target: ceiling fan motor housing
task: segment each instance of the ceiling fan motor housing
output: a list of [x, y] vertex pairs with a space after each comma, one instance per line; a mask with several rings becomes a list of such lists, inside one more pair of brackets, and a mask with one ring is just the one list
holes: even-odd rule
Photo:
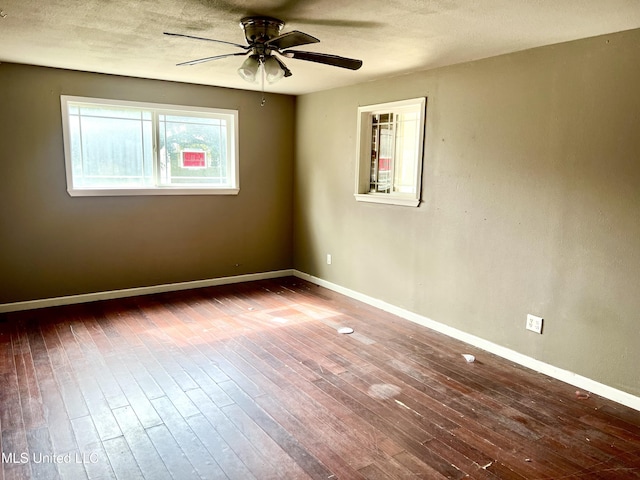
[[240, 24], [241, 28], [243, 28], [248, 44], [252, 46], [257, 43], [263, 43], [278, 36], [285, 24], [283, 21], [275, 18], [263, 16], [242, 17]]

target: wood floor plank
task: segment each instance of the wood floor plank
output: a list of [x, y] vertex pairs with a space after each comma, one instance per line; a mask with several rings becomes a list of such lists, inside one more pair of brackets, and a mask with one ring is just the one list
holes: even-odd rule
[[0, 403], [3, 407], [0, 410], [0, 423], [4, 431], [11, 431], [24, 429], [22, 417], [22, 409], [18, 387], [17, 372], [17, 365], [12, 373], [0, 374]]
[[[185, 418], [199, 413], [198, 409], [188, 397], [179, 383], [181, 380], [186, 381], [187, 374], [175, 365], [175, 361], [165, 351], [164, 347], [151, 338], [150, 334], [139, 335], [147, 345], [146, 349], [138, 351], [137, 357], [144, 367], [149, 376], [145, 377], [148, 384], [154, 391], [156, 386], [158, 390], [146, 395], [149, 399], [158, 398], [167, 395]], [[188, 389], [196, 388], [197, 384], [191, 379], [185, 384]], [[172, 374], [177, 375], [180, 371], [180, 379], [173, 378]]]
[[138, 384], [148, 399], [158, 398], [165, 395], [165, 393], [162, 388], [154, 378], [145, 365], [154, 363], [146, 347], [136, 347], [133, 349], [123, 353], [120, 357], [127, 367], [130, 373]]
[[158, 453], [146, 431], [140, 423], [132, 408], [128, 406], [115, 409], [113, 412], [129, 448], [135, 460], [145, 479], [151, 479], [166, 480], [171, 479], [171, 475], [166, 467], [164, 462]]
[[[10, 313], [0, 315], [0, 446], [4, 455], [0, 470], [0, 479], [170, 479], [175, 478], [248, 480], [277, 479], [357, 479], [461, 478], [519, 480], [640, 478], [640, 413], [595, 395], [576, 395], [575, 388], [327, 289], [291, 277]], [[67, 456], [81, 461], [33, 463], [33, 455]], [[340, 335], [335, 329], [344, 325], [356, 329], [352, 335]], [[460, 353], [473, 353], [477, 361], [467, 364]]]
[[[233, 354], [233, 347], [235, 340], [230, 341], [225, 341], [217, 351], [210, 348], [203, 349], [203, 352], [208, 358], [214, 361], [220, 370], [234, 382], [240, 386], [246, 393], [253, 397], [264, 395], [264, 391], [254, 382], [251, 380], [251, 376], [257, 375], [255, 368], [245, 362], [237, 356]], [[229, 358], [236, 361], [230, 361]]]
[[108, 403], [103, 394], [98, 383], [95, 379], [94, 375], [86, 371], [81, 371], [77, 376], [86, 403], [92, 420], [99, 435], [102, 440], [118, 437], [122, 434], [114, 417], [111, 408]]
[[[279, 459], [278, 463], [282, 462], [291, 467], [291, 471], [286, 474], [298, 478], [326, 478], [330, 473], [327, 468], [306, 450], [295, 437], [269, 415], [248, 395], [232, 382], [227, 382], [222, 385], [225, 390], [237, 404], [223, 408], [225, 413], [234, 408], [241, 409], [247, 417], [267, 435], [276, 445], [271, 445], [254, 427], [249, 430], [254, 432], [251, 438], [261, 437], [269, 445], [268, 449], [273, 452], [268, 458]], [[235, 422], [240, 422], [238, 412], [230, 418], [235, 418]], [[293, 466], [292, 461], [298, 466]], [[249, 424], [245, 420], [244, 425]]]
[[[295, 412], [295, 405], [291, 407], [292, 403], [306, 406], [307, 412], [298, 412], [297, 417], [316, 418], [321, 423], [338, 431], [348, 431], [354, 445], [361, 446], [373, 452], [381, 451], [391, 456], [396, 455], [404, 449], [392, 441], [380, 431], [349, 410], [344, 408], [344, 405], [325, 393], [306, 377], [305, 372], [309, 371], [306, 366], [302, 365], [273, 344], [265, 346], [270, 354], [277, 355], [285, 362], [279, 372], [284, 381], [280, 381], [281, 392], [277, 396], [287, 400], [285, 404], [290, 411]], [[269, 373], [269, 368], [265, 367], [262, 371]], [[271, 338], [270, 341], [277, 343], [277, 339]], [[313, 381], [321, 378], [314, 375]], [[278, 377], [274, 377], [272, 381], [276, 382]]]
[[[330, 380], [324, 378], [314, 383], [342, 403], [347, 408], [355, 412], [376, 428], [389, 436], [401, 445], [408, 451], [410, 451], [423, 461], [427, 460], [428, 465], [449, 478], [461, 478], [465, 475], [452, 463], [441, 457], [428, 447], [428, 442], [433, 439], [425, 434], [421, 436], [421, 432], [412, 425], [407, 419], [403, 419], [402, 425], [398, 425], [386, 415], [381, 415], [375, 411], [380, 409], [372, 410], [360, 402], [364, 398], [335, 376], [330, 376]], [[399, 418], [395, 412], [388, 412], [391, 417]], [[404, 428], [409, 428], [413, 433], [409, 434], [405, 433]]]
[[[166, 352], [171, 352], [175, 346], [172, 342], [183, 340], [188, 341], [184, 335], [185, 329], [181, 325], [178, 318], [173, 315], [170, 310], [166, 308], [160, 303], [149, 301], [142, 303], [143, 307], [143, 311], [154, 312], [154, 322], [158, 331], [164, 332], [164, 336], [158, 336], [152, 332], [148, 332], [141, 336], [141, 338], [154, 357], [156, 361], [159, 365], [173, 381], [184, 391], [191, 389], [198, 388], [197, 383], [183, 370], [172, 354], [167, 356]], [[155, 354], [162, 351], [162, 354]]]
[[116, 478], [101, 441], [98, 430], [94, 424], [92, 416], [84, 416], [71, 421], [80, 454], [85, 458], [91, 459], [83, 464], [89, 478], [95, 478], [114, 479]]
[[143, 480], [144, 477], [131, 452], [124, 437], [117, 437], [103, 442], [104, 448], [115, 475], [118, 480]]
[[323, 465], [328, 465], [326, 468], [328, 472], [323, 471], [324, 467], [318, 474], [312, 474], [312, 478], [347, 478], [356, 480], [366, 478], [350, 465], [348, 452], [334, 452], [316, 433], [308, 429], [276, 401], [267, 395], [256, 398], [256, 402], [287, 431], [295, 431], [299, 443]]
[[34, 340], [33, 343], [35, 371], [46, 420], [54, 450], [55, 451], [50, 453], [63, 453], [77, 449], [76, 442], [72, 430], [70, 418], [53, 371], [49, 362], [43, 342], [40, 346], [39, 342]]
[[[220, 408], [223, 412], [243, 434], [265, 457], [272, 465], [280, 478], [287, 478], [305, 480], [311, 478], [278, 443], [261, 428], [263, 418], [260, 414], [254, 419], [248, 415], [255, 415], [257, 409], [250, 409], [247, 413], [236, 403]], [[287, 451], [291, 451], [295, 448], [289, 443]], [[295, 455], [295, 451], [291, 452]]]
[[22, 429], [7, 430], [3, 429], [1, 438], [2, 448], [2, 452], [5, 456], [2, 460], [2, 467], [5, 477], [9, 479], [27, 479], [31, 477], [31, 458], [29, 452], [26, 432]]
[[407, 451], [403, 451], [393, 456], [394, 460], [403, 465], [408, 470], [411, 472], [411, 476], [406, 478], [435, 479], [443, 479], [447, 477], [429, 466], [429, 465]]
[[202, 390], [191, 390], [187, 393], [198, 405], [205, 418], [214, 426], [216, 430], [237, 456], [251, 472], [257, 478], [278, 478], [275, 469], [268, 461], [235, 426], [224, 414], [206, 395]]
[[[314, 396], [320, 392], [313, 387], [314, 395], [301, 395], [300, 389], [305, 389], [305, 382], [299, 382], [297, 374], [287, 374], [288, 366], [271, 360], [259, 370], [270, 382], [271, 388], [264, 384], [273, 396], [285, 398], [288, 400], [286, 404], [289, 411], [299, 420], [308, 424], [314, 419], [323, 427], [322, 431], [326, 437], [324, 441], [340, 450], [349, 451], [358, 465], [354, 465], [356, 469], [373, 462], [371, 454], [379, 455], [385, 453], [390, 456], [403, 450], [387, 438], [367, 424], [360, 425], [356, 428], [347, 428], [356, 422], [355, 416], [349, 416], [337, 418], [328, 413], [326, 409], [315, 401]], [[244, 339], [242, 346], [247, 346], [249, 353], [257, 353], [251, 360], [248, 356], [246, 361], [257, 364], [265, 357], [265, 352], [260, 353], [257, 346], [248, 339]], [[285, 367], [284, 375], [279, 375], [270, 368]], [[295, 363], [292, 357], [289, 361]], [[265, 336], [261, 335], [261, 342]], [[344, 432], [349, 432], [348, 437]], [[361, 433], [364, 428], [364, 434]]]
[[186, 456], [165, 425], [159, 425], [146, 430], [149, 437], [170, 473], [173, 478], [178, 478], [186, 480], [192, 480], [201, 478], [197, 473], [195, 468], [189, 461]]
[[53, 447], [49, 433], [49, 429], [44, 426], [27, 431], [27, 442], [30, 460], [31, 473], [34, 478], [39, 478], [56, 479], [60, 478], [57, 467], [57, 463], [63, 463], [65, 457], [61, 457], [53, 453]]
[[167, 397], [162, 397], [151, 401], [158, 412], [169, 431], [184, 454], [201, 478], [215, 478], [226, 479], [226, 476], [215, 460], [210, 454], [191, 429], [185, 420]]
[[256, 478], [219, 434], [211, 423], [202, 415], [198, 415], [187, 418], [186, 421], [210, 454], [222, 468], [226, 476], [231, 480], [252, 480]]
[[[283, 405], [300, 422], [313, 427], [321, 438], [334, 449], [348, 451], [353, 459], [352, 464], [356, 470], [375, 461], [372, 456], [374, 451], [369, 444], [375, 442], [362, 436], [358, 437], [352, 432], [347, 432], [342, 422], [336, 420], [320, 405], [314, 402], [313, 398], [301, 394], [295, 386], [289, 382], [289, 377], [279, 375], [266, 367], [259, 369], [265, 378], [261, 382], [255, 377], [265, 391], [275, 398], [283, 398]], [[261, 363], [259, 359], [255, 357], [245, 356], [247, 361], [257, 365]], [[234, 397], [236, 401], [243, 400], [243, 405], [251, 407], [252, 403], [245, 399], [240, 399], [236, 393]], [[237, 344], [237, 350], [241, 350], [241, 345]], [[378, 432], [369, 432], [377, 436]], [[379, 454], [377, 447], [375, 452]]]
[[[158, 425], [163, 422], [155, 410], [150, 400], [145, 394], [141, 387], [128, 370], [123, 369], [118, 375], [118, 382], [127, 400], [127, 404], [133, 409], [142, 425], [146, 428]], [[113, 364], [120, 359], [112, 359], [109, 364], [113, 369]]]
[[0, 317], [0, 375], [9, 374], [13, 373], [15, 369], [15, 366], [13, 362], [14, 356], [12, 345], [12, 340], [13, 322], [7, 319], [5, 314]]
[[[61, 480], [88, 480], [88, 475], [83, 463], [90, 462], [95, 459], [88, 457], [84, 457], [78, 449], [77, 451], [68, 452], [64, 455], [69, 455], [71, 460], [62, 462], [57, 465], [58, 473]], [[48, 477], [40, 477], [44, 479]]]

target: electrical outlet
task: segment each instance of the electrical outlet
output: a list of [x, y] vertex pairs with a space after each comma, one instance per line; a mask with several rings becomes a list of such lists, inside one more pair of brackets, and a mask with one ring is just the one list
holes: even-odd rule
[[330, 265], [332, 264], [332, 258], [331, 254], [327, 254], [326, 259], [327, 264]]
[[542, 333], [543, 322], [543, 318], [531, 314], [527, 314], [526, 329], [540, 334]]

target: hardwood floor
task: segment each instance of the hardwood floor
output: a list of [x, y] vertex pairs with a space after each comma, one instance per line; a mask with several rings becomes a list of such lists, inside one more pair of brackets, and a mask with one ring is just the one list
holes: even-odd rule
[[[282, 279], [6, 314], [0, 320], [0, 417], [2, 457], [1, 479], [43, 478], [96, 479], [364, 479], [465, 478], [482, 479], [595, 479], [640, 478], [640, 413], [593, 395], [581, 399], [574, 388], [330, 291], [294, 278]], [[341, 336], [336, 327], [351, 326], [355, 333]], [[467, 364], [460, 353], [474, 353], [477, 361]]]

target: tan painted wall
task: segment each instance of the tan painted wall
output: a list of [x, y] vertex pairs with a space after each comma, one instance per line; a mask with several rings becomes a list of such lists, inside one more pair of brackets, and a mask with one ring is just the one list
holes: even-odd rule
[[[266, 107], [260, 108], [260, 93], [68, 71], [2, 63], [0, 73], [0, 303], [211, 278], [292, 268], [292, 199], [293, 139], [295, 97], [268, 94]], [[60, 111], [60, 94], [238, 109], [240, 133], [240, 194], [236, 196], [70, 197], [66, 191]]]
[[[412, 311], [535, 358], [636, 395], [640, 394], [640, 87], [640, 30], [547, 47], [455, 66], [298, 97], [296, 119], [297, 136], [294, 199], [294, 266], [299, 270]], [[359, 203], [353, 200], [357, 106], [427, 95], [428, 99], [422, 204], [417, 208]], [[527, 312], [546, 318], [542, 336], [524, 330]], [[333, 265], [326, 265], [326, 253], [333, 255]]]

